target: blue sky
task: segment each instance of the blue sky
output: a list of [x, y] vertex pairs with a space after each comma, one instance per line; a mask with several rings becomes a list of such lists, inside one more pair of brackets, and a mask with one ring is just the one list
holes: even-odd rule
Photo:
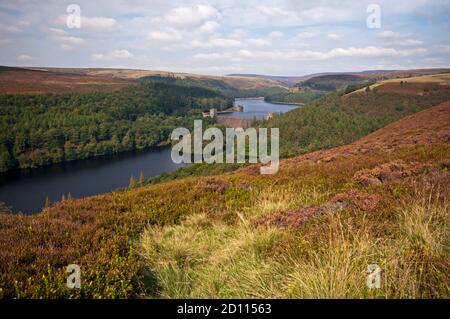
[[[133, 0], [68, 1], [22, 0], [6, 1], [0, 0], [0, 64], [18, 66], [87, 67], [113, 67], [151, 69], [209, 74], [250, 73], [280, 75], [298, 75], [328, 71], [356, 71], [374, 69], [393, 69], [450, 67], [450, 1], [443, 0], [349, 1], [248, 0], [197, 1]], [[67, 8], [68, 4], [77, 4], [81, 10], [81, 28], [69, 28], [67, 24]], [[371, 13], [366, 10], [370, 4], [376, 4], [380, 10], [380, 28], [367, 27], [367, 19]]]

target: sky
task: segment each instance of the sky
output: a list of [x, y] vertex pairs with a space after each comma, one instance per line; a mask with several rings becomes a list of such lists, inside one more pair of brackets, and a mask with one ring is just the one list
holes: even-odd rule
[[296, 76], [320, 72], [337, 72], [369, 70], [450, 67], [450, 0], [400, 0], [392, 1], [318, 0], [312, 1], [290, 0], [214, 0], [210, 1], [144, 0], [10, 0], [0, 0], [0, 65], [19, 66], [129, 68], [218, 75], [238, 73]]

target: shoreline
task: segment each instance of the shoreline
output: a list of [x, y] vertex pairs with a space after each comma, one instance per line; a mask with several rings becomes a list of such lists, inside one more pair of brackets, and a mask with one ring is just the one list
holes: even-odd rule
[[283, 102], [267, 101], [265, 100], [266, 103], [276, 104], [285, 105], [293, 105], [302, 106], [306, 104], [307, 103], [303, 103], [287, 102]]

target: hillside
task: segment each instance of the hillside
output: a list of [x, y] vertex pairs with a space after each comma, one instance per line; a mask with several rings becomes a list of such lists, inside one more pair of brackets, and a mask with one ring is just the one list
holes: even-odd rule
[[234, 76], [215, 76], [184, 73], [176, 73], [164, 71], [123, 69], [81, 68], [47, 68], [43, 67], [23, 68], [0, 66], [0, 94], [54, 94], [100, 92], [115, 92], [125, 87], [135, 85], [144, 80], [152, 80], [184, 86], [204, 88], [215, 91], [230, 98], [239, 97], [256, 97], [287, 92], [286, 84], [275, 80]]
[[[337, 93], [332, 93], [320, 99], [270, 120], [252, 124], [255, 126], [268, 127], [278, 127], [280, 131], [280, 156], [285, 158], [351, 143], [399, 119], [450, 99], [450, 88], [444, 84], [426, 92], [418, 91], [416, 95], [408, 92], [392, 90], [387, 93], [372, 91], [356, 95]], [[193, 176], [213, 175], [231, 171], [243, 165], [239, 164], [232, 165], [222, 164], [193, 164], [188, 167], [181, 168], [173, 172], [163, 174], [150, 180], [151, 183], [176, 179]], [[229, 123], [232, 127], [237, 123]], [[247, 122], [242, 126], [247, 127]]]
[[374, 78], [379, 79], [400, 78], [408, 76], [415, 76], [435, 74], [439, 73], [450, 72], [450, 69], [442, 68], [438, 68], [434, 69], [418, 69], [396, 70], [371, 70], [356, 72], [326, 72], [316, 73], [298, 76], [274, 76], [270, 75], [248, 74], [231, 74], [227, 76], [234, 76], [248, 78], [256, 78], [273, 80], [281, 82], [290, 87], [300, 83], [308, 80], [314, 77], [329, 75], [353, 75], [371, 79]]
[[228, 77], [252, 78], [266, 79], [268, 80], [277, 81], [286, 85], [290, 87], [299, 82], [308, 78], [309, 78], [309, 75], [303, 76], [275, 76], [269, 75], [247, 74], [229, 74]]
[[[83, 199], [70, 199], [57, 204], [34, 216], [0, 214], [0, 294], [4, 297], [127, 297], [134, 296], [157, 297], [231, 297], [346, 298], [350, 297], [407, 298], [448, 298], [449, 267], [447, 246], [449, 242], [450, 154], [450, 101], [406, 117], [349, 145], [304, 155], [282, 161], [278, 175], [260, 175], [256, 164], [225, 175], [189, 178]], [[82, 271], [83, 284], [81, 290], [68, 290], [65, 285], [65, 266], [71, 263], [80, 264]], [[384, 271], [382, 289], [368, 289], [365, 284], [367, 264], [377, 263]]]
[[151, 76], [170, 77], [174, 77], [182, 79], [207, 80], [219, 80], [224, 82], [231, 86], [241, 89], [259, 89], [269, 87], [283, 86], [280, 82], [275, 80], [262, 78], [253, 78], [238, 76], [218, 76], [187, 73], [180, 73], [167, 71], [153, 70], [124, 69], [104, 68], [45, 68], [42, 67], [38, 68], [30, 68], [30, 69], [54, 72], [59, 73], [71, 73], [81, 75], [108, 77], [130, 80], [131, 79], [138, 79]]
[[342, 96], [337, 93], [332, 93], [304, 106], [286, 113], [267, 122], [260, 124], [265, 127], [280, 127], [280, 155], [285, 156], [292, 156], [324, 148], [347, 144], [405, 116], [425, 109], [431, 106], [450, 100], [450, 86], [444, 84], [433, 87], [435, 89], [424, 91], [416, 91], [422, 94], [411, 94], [400, 89], [387, 91], [375, 90], [361, 94], [349, 94]]
[[450, 73], [440, 73], [436, 74], [415, 76], [404, 78], [398, 78], [380, 81], [373, 84], [369, 85], [369, 89], [363, 88], [350, 93], [349, 95], [356, 93], [357, 94], [364, 94], [368, 90], [384, 93], [396, 92], [404, 94], [415, 95], [422, 95], [428, 92], [438, 90], [444, 87], [450, 87]]
[[[201, 111], [211, 108], [226, 109], [232, 105], [232, 101], [218, 92], [197, 86], [188, 87], [170, 83], [165, 83], [142, 81], [113, 92], [77, 92], [57, 94], [0, 94], [0, 172], [18, 168], [31, 168], [56, 163], [143, 149], [167, 143], [172, 130], [179, 126], [192, 127], [193, 120], [202, 118]], [[205, 120], [206, 124], [210, 124], [213, 120]]]
[[133, 81], [123, 79], [108, 77], [102, 77], [66, 72], [57, 72], [8, 67], [0, 67], [0, 93], [13, 94], [34, 94], [51, 93], [88, 92], [112, 92], [117, 91], [133, 83]]
[[301, 87], [306, 87], [312, 89], [324, 91], [333, 91], [338, 90], [344, 88], [349, 85], [365, 82], [367, 80], [359, 76], [348, 74], [338, 74], [334, 75], [324, 75], [313, 77], [301, 83]]
[[[154, 75], [152, 76], [147, 76], [139, 78], [142, 81], [150, 81], [166, 83], [189, 87], [199, 87], [215, 91], [230, 98], [243, 97], [255, 97], [264, 96], [272, 94], [280, 94], [288, 91], [283, 87], [278, 85], [274, 86], [259, 86], [256, 82], [254, 86], [243, 83], [233, 83], [233, 85], [229, 84], [231, 78], [223, 78], [219, 79], [213, 78], [187, 77], [178, 77], [174, 75], [161, 76], [159, 75]], [[231, 81], [238, 80], [236, 78]]]

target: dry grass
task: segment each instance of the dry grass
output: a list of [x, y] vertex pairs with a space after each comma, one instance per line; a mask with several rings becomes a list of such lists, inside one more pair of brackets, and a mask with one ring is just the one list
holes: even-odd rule
[[[313, 221], [303, 229], [295, 231], [270, 227], [253, 227], [242, 214], [238, 223], [231, 225], [212, 220], [203, 214], [193, 215], [179, 225], [163, 227], [149, 226], [141, 238], [141, 253], [156, 277], [159, 289], [156, 295], [168, 298], [217, 298], [267, 298], [271, 297], [296, 298], [417, 298], [430, 297], [449, 298], [447, 268], [449, 232], [448, 228], [449, 208], [447, 204], [434, 200], [430, 194], [417, 196], [416, 200], [393, 207], [395, 220], [380, 226], [380, 221], [357, 211], [347, 211], [339, 213], [328, 213]], [[252, 209], [247, 210], [246, 216], [258, 211], [264, 215], [289, 207], [292, 199], [286, 189], [280, 199], [265, 193]], [[382, 288], [370, 290], [366, 285], [367, 265], [377, 263], [382, 269]]]
[[[391, 79], [380, 81], [370, 86], [371, 91], [375, 88], [380, 88], [383, 86], [395, 85], [394, 88], [400, 89], [402, 88], [396, 85], [402, 83], [412, 84], [416, 84], [420, 85], [416, 88], [416, 93], [421, 92], [417, 89], [421, 85], [427, 84], [431, 85], [434, 84], [443, 85], [447, 86], [450, 85], [450, 73], [443, 73], [439, 74], [423, 75], [420, 76], [406, 77]], [[363, 89], [356, 90], [352, 92], [347, 94], [347, 96], [357, 93], [360, 94], [365, 93], [365, 88], [361, 88]]]
[[[446, 106], [440, 106], [405, 120], [401, 125], [388, 128], [361, 141], [377, 147], [367, 152], [358, 151], [364, 145], [359, 142], [343, 148], [309, 154], [281, 163], [279, 174], [267, 176], [252, 173], [251, 166], [234, 173], [211, 177], [191, 177], [159, 184], [77, 200], [69, 200], [50, 207], [43, 214], [27, 217], [0, 214], [0, 297], [77, 297], [94, 298], [135, 297], [138, 293], [145, 297], [192, 298], [196, 297], [251, 298], [449, 298], [449, 213], [450, 183], [448, 167], [450, 152], [448, 143]], [[427, 165], [427, 169], [417, 174], [403, 176], [376, 185], [362, 186], [353, 181], [354, 174], [363, 169], [370, 169], [395, 160]], [[305, 206], [332, 208], [310, 216], [293, 228], [254, 222], [288, 211], [301, 211]], [[373, 209], [348, 205], [341, 209], [333, 209], [332, 199], [353, 189], [378, 198]], [[75, 294], [66, 288], [64, 267], [70, 263], [80, 264], [83, 272], [82, 289]], [[366, 286], [367, 266], [374, 263], [383, 269], [381, 289], [370, 289]], [[397, 136], [409, 131], [413, 127], [421, 130], [415, 134], [416, 145], [396, 143]]]
[[252, 229], [244, 222], [231, 226], [217, 221], [211, 223], [205, 214], [199, 214], [188, 217], [181, 225], [162, 227], [149, 226], [143, 235], [141, 242], [141, 253], [154, 273], [159, 287], [158, 296], [165, 298], [218, 298], [243, 297], [247, 296], [263, 298], [268, 297], [279, 297], [280, 283], [276, 279], [278, 266], [276, 261], [265, 261], [264, 257], [268, 249], [286, 235], [279, 229], [260, 230]]

